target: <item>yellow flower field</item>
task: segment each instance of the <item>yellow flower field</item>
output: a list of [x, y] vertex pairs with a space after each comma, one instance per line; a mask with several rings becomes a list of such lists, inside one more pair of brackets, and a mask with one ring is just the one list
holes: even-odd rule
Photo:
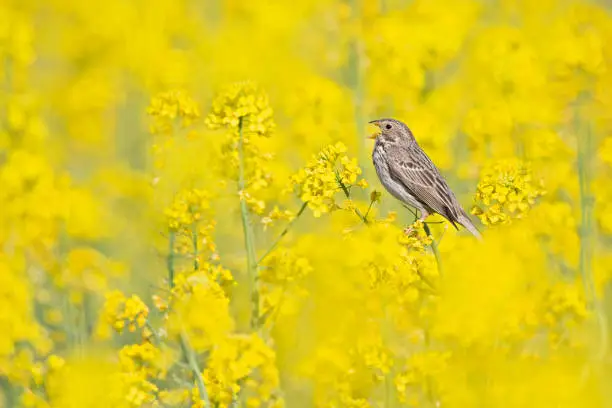
[[[304, 0], [300, 1], [172, 0], [2, 0], [0, 8], [0, 407], [129, 407], [335, 407], [612, 407], [612, 3], [601, 0]], [[392, 117], [406, 122], [482, 232], [482, 242], [433, 214], [423, 223], [382, 188], [372, 164], [369, 120]]]

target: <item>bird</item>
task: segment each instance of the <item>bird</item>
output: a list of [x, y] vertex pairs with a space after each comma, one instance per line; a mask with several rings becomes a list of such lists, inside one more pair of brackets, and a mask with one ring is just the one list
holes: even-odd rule
[[462, 226], [478, 239], [482, 239], [481, 234], [472, 222], [443, 177], [432, 161], [418, 144], [412, 132], [407, 125], [397, 119], [383, 118], [368, 122], [378, 127], [380, 131], [369, 137], [375, 141], [372, 153], [372, 159], [377, 175], [385, 189], [393, 196], [401, 202], [417, 209], [421, 214], [419, 220], [424, 221], [430, 214], [437, 213], [444, 217], [458, 230], [457, 224]]

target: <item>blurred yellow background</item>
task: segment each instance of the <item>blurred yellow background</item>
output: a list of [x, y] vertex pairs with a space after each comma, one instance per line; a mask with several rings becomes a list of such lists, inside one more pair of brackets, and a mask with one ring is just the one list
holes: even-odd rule
[[[612, 4], [604, 1], [554, 0], [314, 0], [310, 1], [164, 0], [107, 0], [99, 3], [74, 0], [3, 0], [0, 4], [0, 390], [2, 407], [612, 407], [609, 286], [612, 266]], [[430, 236], [419, 222], [406, 234], [415, 217], [381, 188], [372, 165], [368, 121], [389, 116], [406, 122], [483, 232], [482, 243], [433, 215], [427, 219]]]

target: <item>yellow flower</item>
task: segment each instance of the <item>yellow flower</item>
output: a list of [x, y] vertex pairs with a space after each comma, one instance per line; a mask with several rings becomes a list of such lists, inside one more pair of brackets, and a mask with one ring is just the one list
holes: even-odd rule
[[130, 332], [134, 332], [138, 328], [143, 328], [147, 320], [149, 309], [139, 297], [134, 295], [128, 298], [121, 292], [116, 290], [106, 294], [106, 298], [103, 310], [100, 317], [96, 333], [102, 339], [108, 338], [111, 334], [108, 328], [111, 328], [120, 333], [127, 327]]
[[121, 370], [121, 377], [126, 393], [125, 399], [132, 407], [139, 407], [145, 404], [149, 404], [154, 402], [159, 389], [152, 381], [156, 379], [163, 379], [166, 373], [166, 369], [162, 364], [162, 351], [148, 342], [141, 344], [126, 345], [120, 350], [119, 355]]
[[284, 285], [302, 279], [311, 272], [312, 269], [307, 258], [297, 256], [288, 251], [277, 250], [266, 259], [264, 264], [265, 266], [260, 275], [261, 282], [278, 285]]
[[223, 165], [221, 171], [224, 177], [237, 181], [239, 189], [238, 193], [239, 199], [246, 203], [250, 211], [258, 215], [263, 215], [266, 208], [266, 202], [260, 196], [266, 188], [270, 187], [273, 177], [268, 165], [274, 155], [265, 151], [261, 147], [263, 140], [258, 140], [256, 136], [267, 137], [271, 135], [276, 125], [273, 119], [273, 111], [269, 104], [268, 97], [255, 83], [247, 81], [232, 84], [217, 95], [212, 105], [212, 112], [206, 117], [206, 123], [210, 129], [226, 129], [228, 133], [222, 147], [222, 157]]
[[204, 371], [204, 380], [209, 392], [211, 402], [223, 406], [229, 406], [237, 393], [247, 394], [252, 392], [254, 396], [253, 403], [258, 406], [282, 399], [278, 394], [279, 380], [278, 371], [276, 367], [276, 356], [273, 350], [257, 335], [234, 335], [229, 337], [211, 352], [207, 367]]
[[477, 215], [485, 225], [493, 225], [506, 224], [517, 218], [523, 217], [535, 203], [535, 200], [545, 193], [541, 181], [533, 180], [532, 168], [518, 160], [505, 160], [493, 164], [484, 169], [477, 190], [475, 198], [476, 203], [472, 209], [472, 214]]
[[184, 128], [189, 126], [200, 117], [199, 108], [195, 101], [188, 96], [184, 91], [177, 90], [173, 90], [157, 94], [151, 101], [150, 105], [147, 109], [147, 113], [154, 118], [154, 122], [150, 130], [152, 134], [159, 134], [168, 135], [172, 133], [174, 124], [180, 119], [180, 125]]
[[406, 363], [406, 369], [395, 376], [395, 385], [401, 402], [407, 402], [414, 398], [420, 392], [426, 393], [431, 385], [431, 379], [447, 369], [447, 361], [451, 356], [451, 352], [425, 351], [424, 352], [416, 353], [409, 358]]
[[246, 135], [251, 134], [255, 134], [261, 136], [269, 136], [275, 127], [272, 116], [273, 112], [269, 105], [268, 98], [258, 87], [255, 83], [247, 81], [233, 84], [222, 91], [213, 102], [212, 111], [206, 118], [206, 123], [211, 129], [226, 128], [238, 133], [239, 124], [242, 126], [242, 130]]
[[173, 202], [165, 211], [169, 228], [174, 231], [190, 230], [193, 225], [201, 220], [209, 214], [210, 204], [210, 197], [208, 193], [202, 190], [196, 189], [191, 189], [187, 190], [180, 190], [174, 198]]
[[302, 170], [292, 176], [291, 180], [299, 197], [303, 202], [307, 202], [315, 217], [319, 217], [323, 214], [332, 211], [339, 207], [336, 203], [336, 194], [340, 192], [347, 194], [352, 187], [366, 188], [368, 184], [358, 179], [361, 172], [356, 160], [345, 155], [346, 146], [340, 142], [323, 148]]
[[[168, 323], [168, 334], [174, 337], [178, 336], [184, 331], [188, 336], [192, 347], [199, 352], [207, 351], [223, 340], [234, 328], [234, 322], [229, 312], [229, 300], [220, 285], [214, 280], [206, 276], [196, 275], [192, 281], [184, 280], [186, 276], [178, 276], [176, 293]], [[204, 309], [207, 313], [201, 313]]]

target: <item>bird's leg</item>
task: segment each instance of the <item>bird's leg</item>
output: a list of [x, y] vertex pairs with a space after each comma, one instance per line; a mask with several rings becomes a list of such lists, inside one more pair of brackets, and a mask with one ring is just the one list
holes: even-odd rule
[[428, 211], [424, 210], [421, 210], [421, 218], [420, 216], [419, 221], [424, 222], [426, 218], [430, 215]]
[[412, 224], [413, 224], [417, 221], [418, 217], [418, 209], [415, 208], [413, 213], [414, 217]]
[[414, 217], [413, 224], [417, 219], [418, 213], [416, 208], [414, 209], [410, 207], [403, 203], [402, 202], [402, 206], [408, 210], [415, 218]]

